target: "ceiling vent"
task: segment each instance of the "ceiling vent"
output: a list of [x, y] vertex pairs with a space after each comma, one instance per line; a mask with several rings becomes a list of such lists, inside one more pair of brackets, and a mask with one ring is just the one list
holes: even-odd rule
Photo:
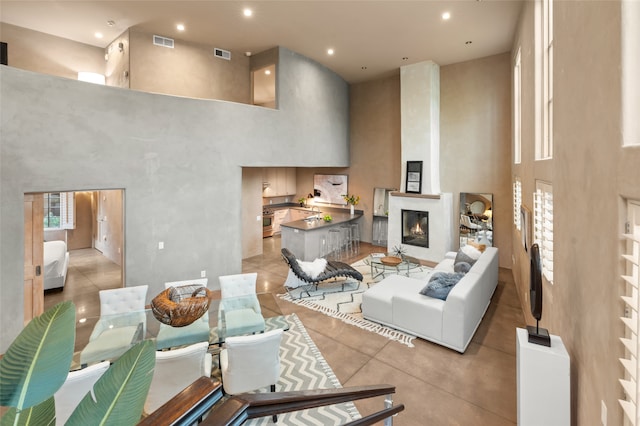
[[214, 56], [224, 59], [229, 60], [231, 59], [231, 52], [229, 51], [218, 48], [214, 48]]
[[153, 44], [159, 46], [171, 48], [174, 48], [174, 40], [170, 38], [154, 35], [153, 38]]

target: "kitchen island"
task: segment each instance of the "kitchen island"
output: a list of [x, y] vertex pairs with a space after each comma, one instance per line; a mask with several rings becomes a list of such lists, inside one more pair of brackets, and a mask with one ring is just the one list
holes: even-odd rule
[[[299, 260], [312, 261], [320, 256], [320, 244], [323, 238], [327, 241], [327, 235], [330, 230], [345, 224], [354, 222], [362, 217], [362, 212], [356, 212], [353, 216], [349, 212], [344, 213], [331, 211], [318, 214], [319, 219], [305, 219], [281, 224], [281, 246], [290, 250]], [[326, 222], [321, 218], [326, 214], [330, 214], [332, 218], [331, 222]]]

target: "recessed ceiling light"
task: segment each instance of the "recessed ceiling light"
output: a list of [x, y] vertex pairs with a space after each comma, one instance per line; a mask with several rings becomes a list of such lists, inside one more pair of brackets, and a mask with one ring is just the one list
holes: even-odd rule
[[116, 26], [115, 25], [115, 21], [112, 20], [108, 20], [107, 22], [107, 26], [112, 27]]
[[403, 57], [402, 60], [404, 61], [406, 61], [410, 58], [406, 57]]
[[268, 75], [272, 74], [271, 73], [271, 71], [269, 70], [265, 70], [265, 74]]
[[248, 57], [250, 57], [252, 54], [252, 52], [248, 51], [246, 53], [245, 51], [245, 56]]
[[470, 40], [468, 41], [466, 41], [465, 44], [468, 45], [472, 44], [472, 41]]
[[177, 26], [176, 27], [178, 31], [183, 31], [185, 30], [185, 26], [182, 24], [177, 24]]
[[362, 70], [366, 70], [368, 68], [366, 66], [362, 66], [361, 68]]
[[103, 38], [103, 34], [99, 32], [97, 32], [93, 35], [95, 35], [95, 37], [100, 39]]
[[245, 8], [243, 11], [244, 16], [248, 17], [252, 16], [252, 10], [248, 8]]
[[334, 53], [334, 49], [330, 48], [327, 50], [327, 54], [329, 55], [333, 55]]
[[446, 12], [442, 13], [442, 19], [444, 20], [448, 20], [452, 17], [451, 16], [450, 12]]

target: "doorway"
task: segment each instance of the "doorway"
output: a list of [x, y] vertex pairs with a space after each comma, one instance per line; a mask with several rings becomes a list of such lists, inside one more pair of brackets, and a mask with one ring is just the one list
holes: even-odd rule
[[44, 284], [34, 298], [43, 297], [45, 310], [64, 300], [72, 300], [76, 307], [77, 316], [83, 317], [99, 315], [99, 291], [124, 286], [124, 189], [109, 190], [57, 192], [32, 194], [43, 199], [44, 220], [40, 222], [43, 236], [40, 242], [34, 240], [31, 244], [44, 246], [43, 269]]

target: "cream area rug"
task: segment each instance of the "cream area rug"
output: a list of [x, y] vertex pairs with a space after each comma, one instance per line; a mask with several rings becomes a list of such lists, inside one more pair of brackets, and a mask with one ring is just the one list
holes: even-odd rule
[[[350, 279], [339, 279], [322, 283], [315, 289], [307, 290], [301, 286], [279, 296], [283, 299], [319, 312], [347, 323], [378, 334], [387, 338], [404, 344], [410, 347], [414, 347], [412, 340], [416, 337], [409, 334], [363, 318], [361, 307], [363, 293], [384, 277], [380, 276], [373, 279], [371, 273], [371, 267], [362, 260], [350, 265], [363, 274], [363, 279], [361, 283]], [[432, 268], [422, 266], [411, 270], [409, 274], [410, 278], [425, 279], [425, 285]]]
[[[276, 392], [318, 389], [333, 389], [342, 388], [341, 384], [307, 332], [303, 324], [295, 314], [285, 316], [291, 328], [283, 334], [280, 350], [281, 364], [281, 371], [280, 378], [276, 386]], [[361, 416], [353, 403], [349, 402], [293, 412], [278, 415], [278, 425], [298, 425], [302, 426], [315, 425], [342, 425], [361, 418]], [[274, 425], [270, 416], [248, 420], [243, 424], [252, 426], [263, 425]], [[221, 373], [217, 369], [212, 372], [212, 377], [218, 377]], [[259, 390], [259, 392], [269, 392], [268, 388]]]

